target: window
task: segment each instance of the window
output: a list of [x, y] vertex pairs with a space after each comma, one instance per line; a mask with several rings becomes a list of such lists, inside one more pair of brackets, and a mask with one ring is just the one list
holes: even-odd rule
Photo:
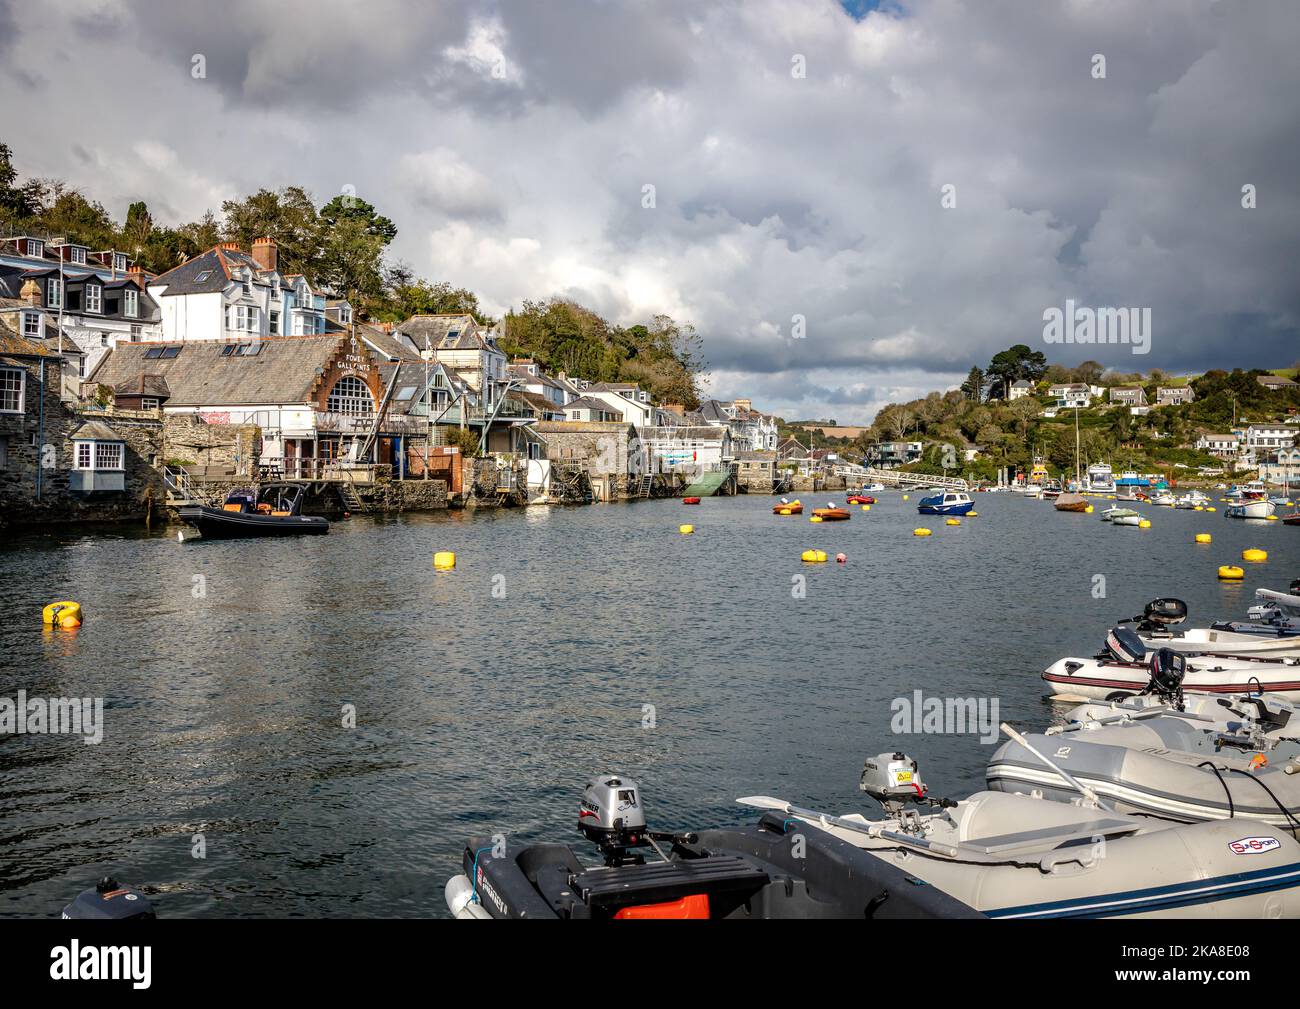
[[70, 249], [70, 261], [75, 264], [83, 266], [86, 262], [86, 250], [84, 247], [72, 246]]
[[12, 368], [0, 368], [0, 413], [24, 413], [24, 405], [25, 371], [20, 369]]
[[50, 308], [59, 308], [61, 303], [61, 282], [59, 278], [54, 277], [47, 280], [46, 306]]
[[44, 241], [32, 240], [27, 241], [27, 252], [29, 256], [36, 257], [43, 257], [44, 253]]
[[79, 378], [85, 379], [85, 373], [86, 359], [84, 355], [78, 356], [78, 372]]
[[374, 403], [369, 389], [363, 381], [355, 376], [348, 375], [341, 378], [336, 382], [327, 399], [327, 411], [351, 416], [369, 416], [374, 414]]
[[160, 357], [163, 359], [173, 359], [178, 356], [182, 348], [178, 346], [170, 346], [163, 348]]
[[134, 290], [128, 289], [123, 292], [124, 296], [123, 311], [126, 316], [134, 318], [138, 316], [138, 292]]
[[144, 355], [144, 360], [152, 360], [159, 359], [162, 355], [162, 348], [158, 347], [154, 347], [147, 350]]
[[89, 312], [100, 313], [102, 310], [102, 287], [97, 284], [87, 284], [85, 288], [85, 309]]
[[127, 268], [127, 258], [125, 254], [115, 253], [113, 256], [113, 269], [120, 272], [125, 272]]
[[211, 271], [205, 270], [198, 274], [195, 278], [195, 283], [201, 283], [207, 280], [211, 276]]
[[234, 344], [228, 344], [230, 345], [223, 346], [220, 352], [220, 357], [229, 357], [236, 353], [238, 345]]
[[158, 398], [142, 397], [141, 402], [141, 410], [156, 410], [160, 407], [160, 402]]
[[119, 470], [123, 469], [124, 443], [120, 442], [96, 442], [96, 469]]
[[280, 311], [271, 311], [269, 315], [270, 324], [269, 327], [271, 334], [279, 335], [281, 331], [280, 324]]
[[89, 469], [93, 468], [92, 462], [93, 458], [93, 442], [76, 442], [76, 469]]
[[229, 307], [227, 311], [227, 329], [239, 331], [254, 331], [257, 327], [257, 307], [248, 305], [236, 304]]
[[41, 334], [41, 318], [38, 312], [25, 312], [23, 315], [23, 336], [29, 338], [38, 339]]
[[[142, 334], [142, 327], [139, 325], [131, 325], [130, 330], [130, 340], [133, 342], [139, 342]], [[102, 345], [107, 345], [107, 334], [101, 334]]]

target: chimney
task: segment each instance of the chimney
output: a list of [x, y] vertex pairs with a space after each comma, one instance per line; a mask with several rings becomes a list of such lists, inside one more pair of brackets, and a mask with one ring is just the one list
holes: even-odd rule
[[217, 247], [219, 249], [236, 252], [242, 252], [242, 249], [237, 241], [225, 241], [218, 244]]
[[35, 307], [40, 307], [41, 301], [41, 291], [40, 286], [34, 279], [28, 279], [22, 286], [20, 292], [20, 298], [30, 306]]
[[686, 411], [685, 410], [684, 404], [676, 403], [665, 403], [662, 407], [663, 410], [676, 414], [680, 416], [684, 416]]
[[748, 412], [752, 410], [751, 399], [735, 399], [733, 402], [736, 409]]
[[142, 267], [137, 264], [131, 266], [128, 271], [128, 279], [132, 280], [143, 292], [146, 288], [146, 279]]
[[278, 252], [275, 240], [270, 237], [260, 237], [253, 240], [251, 254], [261, 270], [273, 272], [277, 270]]

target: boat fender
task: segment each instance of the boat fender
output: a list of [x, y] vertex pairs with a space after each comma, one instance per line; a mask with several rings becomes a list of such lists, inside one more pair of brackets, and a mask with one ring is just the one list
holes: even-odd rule
[[836, 562], [839, 564], [846, 564], [847, 558], [845, 554], [841, 552], [836, 555]]
[[694, 526], [689, 524], [684, 524], [679, 526], [679, 533], [682, 535], [691, 535], [694, 531]]
[[933, 533], [930, 529], [921, 527], [923, 528], [917, 528], [913, 530], [913, 535], [916, 537], [925, 537], [929, 536]]

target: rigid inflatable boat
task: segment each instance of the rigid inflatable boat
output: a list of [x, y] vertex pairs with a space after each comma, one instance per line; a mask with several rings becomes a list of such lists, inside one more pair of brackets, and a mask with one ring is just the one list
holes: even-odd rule
[[598, 847], [602, 864], [586, 865], [570, 846], [561, 844], [517, 845], [501, 837], [472, 838], [463, 852], [464, 874], [451, 878], [444, 889], [450, 914], [459, 919], [525, 918], [621, 920], [645, 918], [887, 918], [980, 917], [972, 908], [935, 889], [917, 886], [907, 871], [872, 858], [857, 847], [814, 827], [791, 832], [782, 816], [765, 815], [756, 826], [685, 833], [666, 833], [647, 830], [638, 783], [612, 775], [599, 775], [588, 784], [579, 808], [578, 829]]
[[1046, 756], [1121, 812], [1156, 816], [1181, 822], [1227, 819], [1267, 825], [1297, 835], [1300, 812], [1300, 718], [1295, 707], [1275, 695], [1171, 696], [1162, 692], [1111, 704], [1086, 704], [1069, 712], [1066, 724], [1024, 737], [1029, 747], [1010, 740], [995, 752], [986, 771], [989, 788], [1006, 792], [1035, 792], [1051, 799], [1069, 801], [1077, 790], [1042, 758]]
[[306, 486], [294, 483], [264, 485], [260, 491], [245, 489], [231, 491], [221, 508], [205, 506], [186, 506], [179, 509], [180, 518], [198, 528], [204, 539], [256, 537], [329, 533], [329, 521], [323, 517], [301, 515], [300, 510]]
[[[1123, 814], [1083, 798], [1071, 803], [997, 791], [980, 792], [960, 801], [930, 799], [920, 781], [915, 761], [897, 752], [868, 759], [860, 787], [882, 803], [886, 818], [873, 821], [857, 813], [834, 817], [766, 796], [745, 797], [740, 803], [774, 810], [787, 816], [786, 831], [796, 832], [815, 827], [860, 847], [885, 864], [895, 867], [993, 918], [1042, 919], [1076, 917], [1300, 917], [1300, 844], [1287, 832], [1256, 821], [1212, 820], [1190, 824]], [[906, 807], [910, 802], [934, 811], [923, 812]]]
[[802, 514], [803, 507], [800, 501], [787, 502], [783, 501], [773, 506], [773, 513], [780, 515], [797, 515]]
[[[1146, 658], [1147, 648], [1133, 630], [1116, 627], [1107, 635], [1105, 651], [1091, 658], [1067, 657], [1058, 660], [1041, 673], [1052, 694], [1085, 698], [1114, 699], [1142, 692], [1150, 680]], [[1184, 690], [1213, 693], [1277, 693], [1289, 700], [1300, 700], [1300, 659], [1289, 657], [1195, 655], [1187, 657]]]
[[848, 510], [836, 507], [832, 505], [825, 508], [814, 509], [812, 513], [815, 516], [820, 518], [824, 521], [845, 521], [851, 519], [851, 514]]
[[846, 497], [846, 503], [850, 505], [860, 505], [865, 504], [869, 505], [877, 503], [877, 499], [873, 496], [864, 494], [851, 494]]

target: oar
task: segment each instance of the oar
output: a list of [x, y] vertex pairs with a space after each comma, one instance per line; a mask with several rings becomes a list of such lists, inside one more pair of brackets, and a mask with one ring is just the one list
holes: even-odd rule
[[1029, 743], [1024, 737], [1004, 722], [999, 726], [1011, 739], [1036, 756], [1065, 780], [1069, 784], [1087, 798], [1103, 809], [1109, 812], [1114, 812], [1113, 808], [1099, 797], [1093, 790], [1076, 779], [1052, 760], [1043, 754]]
[[758, 795], [737, 798], [737, 803], [757, 808], [773, 810], [795, 817], [820, 822], [877, 839], [881, 838], [928, 852], [949, 857], [956, 857], [958, 853], [957, 847], [888, 830], [877, 824], [864, 824], [790, 804], [784, 800], [769, 796]]

